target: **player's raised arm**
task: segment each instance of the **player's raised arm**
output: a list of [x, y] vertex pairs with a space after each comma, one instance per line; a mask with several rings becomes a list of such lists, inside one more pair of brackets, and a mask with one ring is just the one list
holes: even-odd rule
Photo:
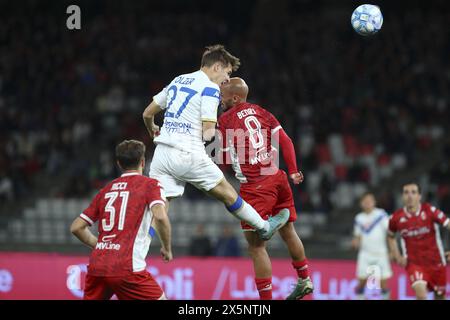
[[168, 217], [164, 207], [162, 204], [156, 204], [151, 207], [152, 214], [153, 212], [155, 230], [156, 230], [158, 235], [161, 242], [161, 253], [164, 261], [168, 262], [172, 260], [173, 258], [171, 242], [171, 225]]

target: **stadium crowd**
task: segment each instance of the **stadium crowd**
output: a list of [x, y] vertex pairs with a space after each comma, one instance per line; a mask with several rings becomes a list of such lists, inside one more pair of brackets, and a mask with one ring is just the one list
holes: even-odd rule
[[[328, 213], [349, 190], [356, 195], [369, 186], [375, 186], [398, 170], [417, 165], [418, 154], [425, 153], [434, 143], [441, 143], [448, 160], [450, 147], [447, 128], [450, 117], [450, 33], [438, 27], [450, 20], [450, 11], [414, 10], [392, 20], [386, 13], [384, 30], [368, 40], [351, 31], [349, 12], [307, 11], [292, 2], [281, 15], [264, 20], [271, 12], [249, 13], [248, 17], [225, 15], [195, 9], [161, 14], [163, 7], [154, 9], [150, 2], [110, 9], [101, 1], [81, 8], [83, 13], [82, 30], [70, 31], [65, 28], [65, 15], [37, 2], [30, 2], [35, 8], [35, 15], [5, 15], [3, 8], [0, 36], [0, 200], [15, 200], [39, 193], [59, 197], [86, 197], [117, 174], [112, 151], [117, 141], [126, 138], [145, 140], [151, 154], [153, 149], [140, 116], [152, 97], [177, 74], [196, 70], [204, 45], [222, 43], [242, 59], [242, 68], [237, 72], [250, 86], [250, 100], [262, 105], [275, 114], [294, 141], [306, 181], [295, 194], [297, 204], [303, 211]], [[450, 182], [448, 162], [435, 167], [429, 175], [430, 187], [444, 211], [450, 212]], [[380, 195], [382, 204], [389, 212], [396, 205], [390, 193]], [[44, 190], [40, 189], [43, 181], [58, 181]], [[343, 207], [354, 202], [353, 198], [343, 202]], [[198, 197], [196, 192], [188, 192], [187, 197]]]

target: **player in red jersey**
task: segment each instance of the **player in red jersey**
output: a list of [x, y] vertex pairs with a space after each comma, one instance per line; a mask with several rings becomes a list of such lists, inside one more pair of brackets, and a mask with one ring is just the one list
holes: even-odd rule
[[[142, 142], [133, 140], [125, 140], [116, 147], [117, 164], [123, 171], [122, 176], [107, 184], [96, 196], [88, 208], [75, 219], [71, 227], [71, 232], [82, 242], [93, 249], [90, 258], [85, 286], [84, 299], [89, 300], [110, 299], [115, 293], [118, 299], [130, 299], [151, 300], [166, 299], [162, 289], [146, 270], [146, 264], [145, 260], [154, 231], [151, 227], [153, 223], [162, 244], [161, 253], [163, 258], [166, 262], [172, 260], [171, 239], [171, 226], [165, 210], [165, 197], [158, 181], [142, 175], [145, 162], [145, 146]], [[98, 238], [89, 231], [88, 227], [93, 225], [98, 220]]]
[[[435, 299], [445, 299], [446, 283], [446, 260], [443, 248], [439, 228], [439, 224], [450, 230], [449, 220], [443, 212], [428, 203], [421, 203], [421, 191], [418, 183], [408, 183], [403, 186], [402, 197], [404, 208], [398, 210], [391, 216], [389, 224], [389, 245], [394, 258], [401, 266], [405, 267], [412, 287], [415, 292], [417, 299], [426, 299], [428, 290], [433, 291]], [[400, 254], [395, 237], [395, 233], [399, 233], [401, 237], [403, 256]]]
[[[286, 173], [278, 168], [274, 160], [276, 151], [272, 144], [272, 137], [280, 144], [285, 161], [288, 167], [289, 175], [294, 184], [300, 184], [303, 180], [303, 174], [297, 169], [295, 152], [293, 144], [275, 117], [269, 112], [260, 106], [246, 102], [248, 91], [246, 83], [241, 78], [233, 78], [221, 86], [222, 104], [224, 111], [219, 120], [219, 128], [224, 149], [231, 158], [231, 162], [237, 178], [241, 183], [240, 193], [243, 199], [253, 206], [264, 219], [288, 211], [290, 216], [288, 222], [278, 231], [286, 244], [292, 260], [292, 264], [298, 275], [298, 281], [294, 291], [286, 298], [290, 300], [300, 299], [313, 291], [313, 284], [309, 277], [308, 264], [302, 242], [297, 234], [293, 224], [297, 217], [292, 194]], [[266, 241], [260, 239], [255, 232], [244, 232], [248, 244], [249, 252], [253, 260], [256, 285], [261, 299], [272, 299], [272, 278], [271, 261], [266, 249]], [[248, 224], [241, 223], [243, 231], [254, 231]]]

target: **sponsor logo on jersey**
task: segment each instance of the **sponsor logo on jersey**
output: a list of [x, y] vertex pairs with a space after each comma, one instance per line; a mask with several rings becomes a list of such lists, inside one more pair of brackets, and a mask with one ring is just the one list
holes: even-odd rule
[[263, 146], [263, 147], [257, 150], [253, 158], [249, 159], [250, 164], [253, 165], [260, 163], [264, 165], [268, 165], [272, 160], [273, 156], [273, 150], [269, 151], [267, 151], [267, 148]]
[[405, 229], [400, 232], [402, 237], [413, 237], [420, 236], [426, 234], [427, 234], [431, 231], [430, 230], [429, 228], [425, 226], [418, 229], [409, 230]]
[[192, 127], [192, 123], [188, 123], [173, 121], [166, 119], [164, 122], [164, 127], [168, 133], [188, 134], [191, 134]]
[[400, 217], [399, 223], [406, 223], [407, 221], [407, 219], [403, 217], [401, 219]]
[[104, 236], [103, 235], [102, 242], [112, 242], [112, 239], [116, 237], [115, 233], [114, 235], [110, 235]]
[[117, 237], [115, 236], [117, 235], [109, 235], [103, 237], [101, 242], [98, 242], [95, 249], [100, 250], [120, 250], [120, 244], [116, 244], [112, 243], [113, 238]]
[[120, 250], [120, 244], [106, 243], [102, 242], [98, 242], [95, 249], [100, 250]]
[[270, 152], [266, 152], [262, 153], [258, 153], [254, 158], [250, 159], [250, 164], [253, 165], [257, 164], [258, 163], [262, 163], [266, 160], [271, 159], [272, 155], [272, 153]]

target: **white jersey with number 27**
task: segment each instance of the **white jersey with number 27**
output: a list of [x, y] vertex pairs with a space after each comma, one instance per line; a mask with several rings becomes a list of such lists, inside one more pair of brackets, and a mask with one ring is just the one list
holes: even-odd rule
[[185, 151], [192, 152], [205, 151], [202, 130], [202, 121], [217, 122], [217, 110], [220, 100], [220, 95], [219, 86], [210, 80], [209, 77], [202, 71], [200, 70], [195, 72], [178, 76], [167, 86], [159, 93], [153, 97], [154, 102], [165, 110], [164, 121], [163, 125], [160, 131], [160, 135], [153, 140], [157, 144], [164, 144]]

